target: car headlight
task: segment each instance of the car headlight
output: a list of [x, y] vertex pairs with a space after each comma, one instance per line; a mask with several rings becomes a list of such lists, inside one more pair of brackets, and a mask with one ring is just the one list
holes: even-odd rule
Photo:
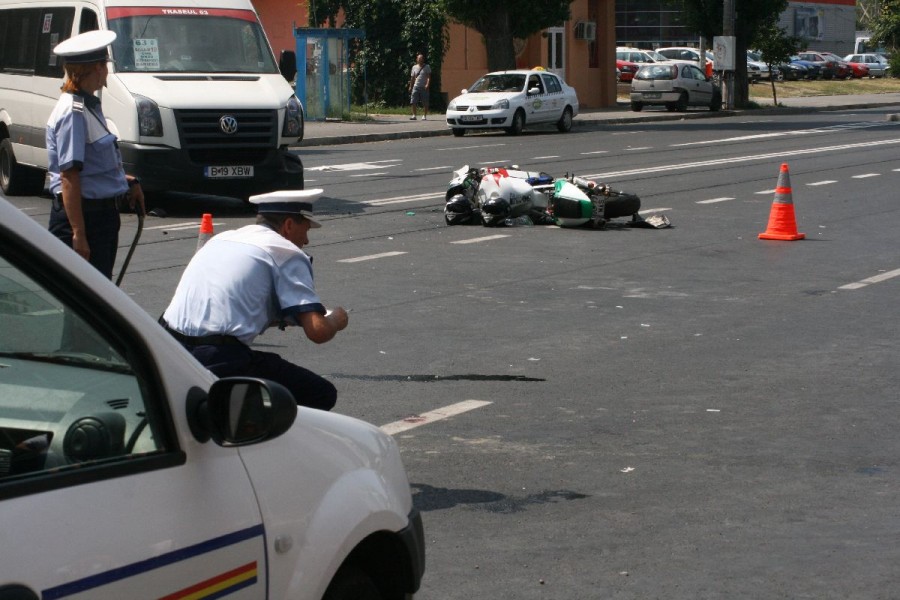
[[285, 116], [282, 134], [283, 137], [294, 137], [302, 139], [304, 131], [304, 118], [302, 105], [297, 97], [292, 95], [287, 104], [285, 110]]
[[509, 100], [505, 99], [501, 99], [494, 103], [491, 107], [493, 109], [509, 109], [510, 105]]
[[447, 110], [454, 111], [456, 110], [456, 101], [454, 98], [449, 104], [447, 108]]
[[163, 129], [160, 112], [157, 103], [150, 99], [142, 96], [136, 95], [135, 99], [139, 128], [139, 135], [147, 137], [162, 137], [163, 133]]

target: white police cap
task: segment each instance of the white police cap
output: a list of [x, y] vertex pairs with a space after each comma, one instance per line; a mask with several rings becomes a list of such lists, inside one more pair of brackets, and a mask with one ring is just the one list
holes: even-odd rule
[[63, 57], [67, 63], [77, 64], [82, 63], [102, 62], [110, 60], [107, 47], [118, 37], [115, 32], [108, 30], [93, 30], [72, 37], [56, 45], [53, 50], [54, 54]]
[[310, 221], [312, 229], [322, 227], [320, 223], [313, 218], [313, 201], [323, 193], [322, 189], [317, 188], [306, 190], [286, 190], [251, 196], [248, 201], [258, 205], [258, 214], [282, 214], [299, 215]]

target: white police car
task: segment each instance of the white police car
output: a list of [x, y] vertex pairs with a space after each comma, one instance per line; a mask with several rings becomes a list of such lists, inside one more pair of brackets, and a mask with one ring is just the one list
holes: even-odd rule
[[555, 123], [559, 131], [568, 132], [572, 126], [572, 120], [578, 114], [579, 106], [576, 91], [555, 74], [540, 68], [528, 70], [512, 70], [486, 74], [449, 103], [446, 113], [446, 120], [454, 135], [463, 136], [469, 130], [492, 129], [503, 129], [512, 135], [519, 135], [525, 126], [540, 123]]
[[0, 197], [0, 514], [0, 600], [164, 598], [304, 599], [407, 598], [418, 589], [424, 568], [423, 530], [395, 442], [378, 428], [348, 417], [296, 406], [289, 392], [273, 382], [247, 378], [217, 379], [201, 366], [146, 313], [92, 267], [27, 216]]

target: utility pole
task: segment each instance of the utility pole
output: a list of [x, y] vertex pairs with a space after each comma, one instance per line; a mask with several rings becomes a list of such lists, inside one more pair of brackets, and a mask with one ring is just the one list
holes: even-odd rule
[[[723, 36], [734, 38], [735, 13], [734, 0], [723, 0]], [[734, 107], [734, 70], [724, 71], [723, 92], [725, 108], [731, 111]]]

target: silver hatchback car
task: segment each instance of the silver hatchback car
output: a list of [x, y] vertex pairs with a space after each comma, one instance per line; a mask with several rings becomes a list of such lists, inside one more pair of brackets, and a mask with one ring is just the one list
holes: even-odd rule
[[632, 111], [641, 111], [645, 105], [665, 105], [668, 110], [685, 112], [689, 106], [707, 106], [713, 111], [721, 110], [722, 94], [718, 86], [711, 81], [695, 63], [683, 61], [669, 61], [660, 63], [648, 64], [641, 67], [632, 80], [630, 99]]

